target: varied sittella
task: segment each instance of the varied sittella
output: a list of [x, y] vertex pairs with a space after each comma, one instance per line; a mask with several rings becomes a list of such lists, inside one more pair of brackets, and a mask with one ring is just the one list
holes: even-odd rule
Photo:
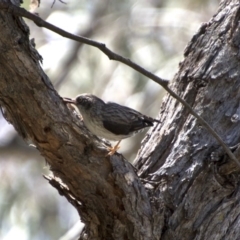
[[109, 151], [108, 155], [112, 155], [120, 148], [119, 145], [121, 140], [132, 136], [144, 130], [144, 128], [153, 126], [153, 123], [156, 122], [160, 123], [160, 121], [144, 115], [139, 112], [127, 107], [111, 102], [105, 102], [96, 96], [91, 94], [86, 93], [84, 94], [78, 95], [75, 99], [63, 98], [64, 102], [68, 103], [73, 104], [77, 107], [81, 114], [85, 125], [88, 129], [90, 131], [97, 136], [109, 140], [118, 142], [113, 148], [109, 148], [110, 153]]

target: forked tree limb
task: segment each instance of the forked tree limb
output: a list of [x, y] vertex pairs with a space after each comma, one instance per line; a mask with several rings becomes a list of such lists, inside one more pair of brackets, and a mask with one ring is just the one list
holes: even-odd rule
[[231, 160], [232, 159], [240, 168], [240, 162], [235, 156], [230, 149], [224, 142], [214, 129], [198, 114], [193, 109], [185, 100], [178, 96], [175, 92], [170, 89], [168, 85], [168, 81], [159, 77], [148, 71], [134, 62], [121, 56], [121, 55], [115, 53], [108, 48], [107, 48], [105, 44], [95, 41], [85, 37], [77, 36], [55, 26], [45, 21], [36, 15], [33, 14], [24, 9], [14, 5], [9, 2], [9, 3], [4, 2], [0, 2], [0, 9], [6, 10], [14, 15], [24, 17], [29, 19], [33, 21], [37, 26], [46, 28], [64, 37], [92, 46], [97, 48], [107, 55], [109, 59], [121, 62], [147, 77], [151, 79], [160, 85], [173, 97], [186, 107], [191, 114], [198, 119], [199, 122], [203, 125], [225, 150]]

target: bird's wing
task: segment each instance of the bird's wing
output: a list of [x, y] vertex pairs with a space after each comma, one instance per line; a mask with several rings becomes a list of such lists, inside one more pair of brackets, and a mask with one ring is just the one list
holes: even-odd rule
[[153, 119], [142, 114], [132, 109], [115, 103], [110, 102], [105, 104], [106, 110], [104, 111], [103, 118], [103, 126], [109, 131], [117, 135], [127, 135], [131, 133], [132, 132], [140, 130], [146, 127], [153, 126], [154, 119]]

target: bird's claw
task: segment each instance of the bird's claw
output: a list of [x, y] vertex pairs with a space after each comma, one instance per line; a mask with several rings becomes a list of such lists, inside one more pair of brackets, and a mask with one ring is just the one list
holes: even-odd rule
[[109, 151], [107, 155], [105, 156], [111, 156], [115, 154], [115, 152], [121, 147], [119, 145], [121, 141], [120, 141], [113, 147], [107, 147], [107, 148]]
[[109, 147], [108, 149], [109, 151], [107, 155], [105, 156], [110, 156], [114, 155], [116, 151], [120, 148], [119, 146], [115, 146], [113, 147]]

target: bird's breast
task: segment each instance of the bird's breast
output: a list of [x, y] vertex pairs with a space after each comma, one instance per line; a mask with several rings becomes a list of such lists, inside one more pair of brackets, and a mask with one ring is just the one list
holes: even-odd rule
[[128, 136], [117, 135], [112, 133], [106, 129], [103, 125], [101, 118], [96, 116], [84, 116], [84, 114], [82, 114], [83, 120], [85, 125], [88, 129], [90, 132], [99, 137], [104, 138], [111, 141], [118, 141], [122, 139], [127, 137]]

